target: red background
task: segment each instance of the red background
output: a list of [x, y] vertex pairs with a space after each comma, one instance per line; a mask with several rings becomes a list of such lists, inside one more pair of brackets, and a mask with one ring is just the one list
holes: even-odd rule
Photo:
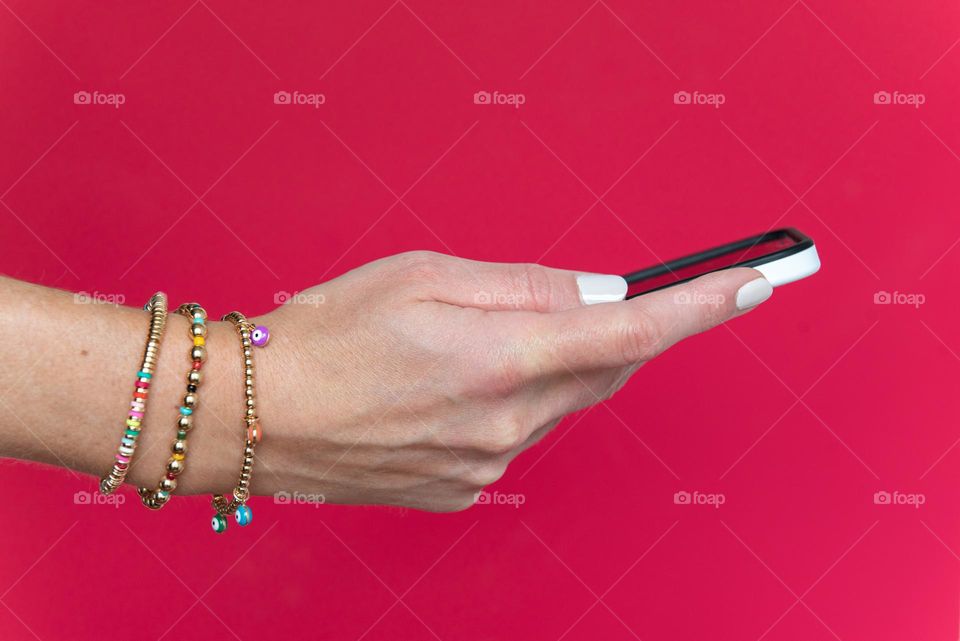
[[[94, 479], [6, 462], [0, 468], [0, 635], [3, 639], [314, 638], [337, 639], [956, 639], [958, 632], [958, 433], [955, 406], [960, 345], [955, 274], [960, 262], [958, 89], [960, 8], [956, 3], [764, 2], [478, 2], [258, 3], [245, 1], [50, 3], [0, 1], [0, 270], [15, 277], [70, 289], [121, 295], [136, 306], [161, 287], [176, 301], [200, 299], [213, 311], [268, 312], [276, 292], [302, 289], [378, 257], [418, 247], [493, 261], [537, 261], [566, 268], [619, 273], [788, 223], [816, 239], [824, 269], [811, 279], [780, 289], [758, 312], [673, 349], [646, 367], [612, 401], [564, 421], [544, 443], [519, 459], [491, 491], [523, 495], [523, 506], [484, 505], [450, 516], [377, 508], [287, 506], [256, 498], [254, 527], [222, 537], [210, 532], [207, 499], [178, 499], [161, 514], [147, 513], [131, 499], [119, 507], [74, 504], [74, 491], [94, 489]], [[279, 90], [325, 94], [322, 107], [273, 104]], [[73, 104], [79, 90], [124, 94], [122, 107]], [[473, 104], [479, 90], [524, 94], [522, 107]], [[724, 94], [722, 107], [673, 104], [679, 90]], [[873, 104], [880, 90], [924, 94], [922, 107]], [[722, 507], [674, 504], [680, 490], [723, 494]], [[874, 504], [878, 490], [923, 495], [922, 507]], [[922, 306], [873, 304], [878, 290], [924, 295]]]

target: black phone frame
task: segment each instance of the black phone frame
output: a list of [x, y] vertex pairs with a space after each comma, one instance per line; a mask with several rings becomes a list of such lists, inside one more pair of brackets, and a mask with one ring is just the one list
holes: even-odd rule
[[713, 259], [738, 250], [748, 250], [758, 244], [786, 237], [794, 240], [795, 244], [768, 254], [746, 260], [659, 286], [652, 289], [626, 296], [628, 299], [687, 282], [705, 274], [736, 267], [754, 267], [793, 255], [814, 246], [813, 240], [795, 228], [790, 227], [778, 229], [668, 261], [661, 264], [632, 272], [623, 276], [628, 285], [688, 267], [697, 263]]

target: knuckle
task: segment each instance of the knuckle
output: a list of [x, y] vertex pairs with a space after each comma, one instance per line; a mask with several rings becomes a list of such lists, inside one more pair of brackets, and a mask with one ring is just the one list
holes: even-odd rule
[[478, 440], [477, 449], [484, 454], [498, 456], [510, 453], [522, 444], [526, 436], [524, 428], [519, 420], [511, 419], [503, 419], [484, 430]]
[[535, 263], [517, 264], [514, 277], [519, 291], [524, 292], [529, 299], [530, 307], [537, 311], [548, 311], [555, 296], [554, 285], [547, 268]]
[[633, 319], [619, 328], [619, 347], [622, 359], [626, 362], [638, 362], [647, 360], [656, 354], [657, 346], [662, 339], [663, 335], [660, 322], [651, 314], [643, 310], [638, 310]]
[[504, 474], [506, 470], [506, 464], [502, 462], [493, 462], [485, 463], [479, 466], [475, 466], [471, 473], [471, 484], [478, 489], [491, 485], [499, 480]]
[[438, 504], [433, 506], [433, 511], [444, 513], [452, 513], [467, 510], [475, 504], [475, 494], [471, 493], [460, 492], [455, 495], [442, 501]]
[[470, 492], [458, 497], [454, 502], [453, 511], [463, 511], [473, 507], [476, 501], [476, 493]]
[[400, 279], [412, 283], [425, 282], [432, 283], [441, 279], [443, 272], [443, 255], [435, 252], [420, 250], [403, 253], [395, 256], [397, 275]]

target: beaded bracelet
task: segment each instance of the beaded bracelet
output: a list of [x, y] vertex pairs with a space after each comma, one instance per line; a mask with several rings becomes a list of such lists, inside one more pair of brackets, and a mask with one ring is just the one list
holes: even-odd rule
[[218, 533], [225, 531], [227, 527], [226, 515], [233, 514], [239, 526], [247, 526], [252, 521], [252, 510], [245, 504], [249, 497], [249, 487], [252, 474], [255, 447], [261, 441], [263, 433], [256, 411], [256, 405], [254, 383], [254, 364], [251, 346], [264, 347], [270, 339], [269, 330], [263, 326], [254, 326], [240, 312], [234, 311], [224, 316], [222, 320], [228, 320], [234, 324], [241, 339], [244, 366], [245, 398], [245, 443], [241, 473], [237, 486], [233, 490], [230, 501], [222, 495], [214, 495], [212, 504], [216, 512], [211, 521], [212, 529]]
[[99, 489], [102, 494], [109, 495], [118, 489], [123, 483], [135, 451], [137, 438], [142, 429], [146, 410], [146, 403], [151, 380], [156, 366], [167, 315], [167, 296], [162, 292], [156, 292], [143, 308], [151, 314], [148, 337], [140, 367], [137, 373], [131, 409], [125, 422], [125, 429], [111, 471], [101, 479]]
[[156, 489], [142, 488], [138, 489], [143, 505], [154, 510], [162, 508], [168, 501], [177, 484], [177, 478], [184, 470], [187, 445], [187, 434], [193, 427], [193, 414], [198, 400], [197, 393], [201, 378], [200, 369], [206, 357], [205, 338], [207, 332], [205, 323], [207, 315], [205, 310], [197, 303], [186, 303], [179, 306], [176, 312], [191, 319], [190, 334], [192, 341], [190, 356], [192, 363], [187, 375], [187, 388], [177, 420], [177, 436], [172, 445], [172, 453], [165, 467], [165, 475], [160, 481]]

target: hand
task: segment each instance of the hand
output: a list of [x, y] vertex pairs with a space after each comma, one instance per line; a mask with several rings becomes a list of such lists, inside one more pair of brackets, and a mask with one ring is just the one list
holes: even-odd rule
[[681, 339], [735, 317], [769, 297], [772, 289], [759, 273], [751, 269], [731, 269], [624, 302], [585, 306], [603, 294], [624, 295], [624, 282], [617, 276], [594, 276], [578, 279], [579, 274], [535, 265], [479, 263], [426, 252], [414, 252], [376, 261], [308, 291], [257, 321], [271, 327], [271, 345], [258, 353], [258, 392], [265, 435], [253, 484], [254, 493], [267, 494], [281, 490], [323, 494], [328, 502], [402, 505], [436, 512], [468, 508], [481, 488], [499, 479], [512, 459], [541, 439], [564, 415], [612, 396], [641, 365]]

